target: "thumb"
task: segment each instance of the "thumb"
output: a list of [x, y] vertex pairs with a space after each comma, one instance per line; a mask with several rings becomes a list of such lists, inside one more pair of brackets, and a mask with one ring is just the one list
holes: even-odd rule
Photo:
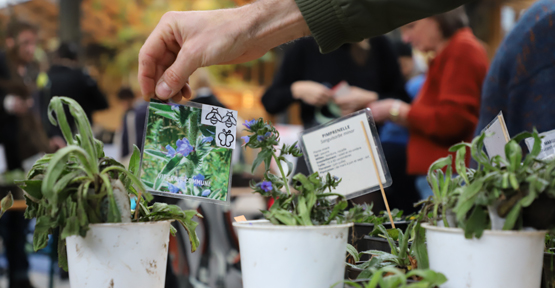
[[199, 61], [185, 49], [181, 49], [172, 65], [168, 68], [166, 70], [158, 82], [155, 91], [157, 97], [163, 100], [167, 100], [173, 96], [180, 95], [181, 97], [181, 91], [190, 91], [187, 89], [183, 89], [187, 84], [190, 75], [200, 66], [196, 65]]

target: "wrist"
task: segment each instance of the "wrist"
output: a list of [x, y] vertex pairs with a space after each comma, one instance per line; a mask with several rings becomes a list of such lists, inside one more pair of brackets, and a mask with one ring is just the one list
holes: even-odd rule
[[248, 5], [244, 6], [238, 9], [245, 9], [245, 14], [249, 19], [247, 22], [250, 36], [258, 46], [262, 46], [267, 49], [270, 49], [298, 38], [310, 35], [308, 27], [301, 13], [294, 0], [260, 0]]
[[300, 95], [301, 93], [299, 91], [299, 84], [301, 84], [301, 81], [297, 81], [292, 84], [290, 90], [291, 88], [292, 97], [295, 99], [300, 99]]
[[397, 122], [399, 119], [401, 103], [399, 100], [395, 100], [392, 104], [389, 110], [389, 119], [394, 122]]

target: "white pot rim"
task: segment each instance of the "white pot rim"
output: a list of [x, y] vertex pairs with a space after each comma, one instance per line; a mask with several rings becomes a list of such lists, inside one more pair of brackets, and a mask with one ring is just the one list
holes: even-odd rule
[[124, 226], [131, 226], [148, 225], [152, 225], [169, 222], [170, 223], [176, 220], [163, 220], [161, 221], [157, 221], [141, 222], [121, 223], [101, 223], [89, 224], [89, 227], [111, 227], [118, 228]]
[[310, 226], [296, 226], [280, 225], [276, 225], [272, 224], [269, 220], [251, 220], [253, 221], [232, 222], [233, 226], [237, 228], [243, 229], [264, 230], [323, 230], [333, 228], [347, 228], [352, 227], [355, 223], [335, 224], [326, 225]]
[[[508, 231], [500, 230], [484, 230], [484, 235], [510, 236], [536, 236], [541, 235], [546, 233], [547, 231], [543, 230], [535, 231], [516, 231], [512, 230]], [[435, 226], [428, 223], [422, 223], [421, 226], [427, 230], [432, 230], [430, 231], [458, 234], [464, 235], [464, 230], [460, 228], [451, 228]]]

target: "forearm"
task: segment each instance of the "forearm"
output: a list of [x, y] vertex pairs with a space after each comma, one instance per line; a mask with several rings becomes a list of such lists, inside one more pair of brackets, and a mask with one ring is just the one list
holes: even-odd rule
[[325, 53], [333, 51], [346, 42], [357, 42], [363, 39], [381, 35], [401, 26], [420, 19], [451, 10], [471, 0], [296, 0], [312, 34], [319, 44], [321, 51]]
[[299, 38], [310, 35], [310, 31], [301, 13], [294, 0], [259, 0], [252, 4], [237, 9], [244, 9], [244, 13], [250, 16], [250, 20], [247, 20], [251, 37], [256, 40], [256, 44], [269, 49]]

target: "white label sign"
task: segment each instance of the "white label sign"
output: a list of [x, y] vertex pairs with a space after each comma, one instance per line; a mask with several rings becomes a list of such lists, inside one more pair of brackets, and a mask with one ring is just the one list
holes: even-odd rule
[[486, 137], [484, 140], [484, 145], [487, 153], [490, 159], [498, 155], [503, 159], [506, 159], [505, 154], [505, 145], [510, 139], [508, 132], [502, 113], [500, 112], [496, 118], [482, 131], [486, 133]]
[[[553, 131], [546, 132], [539, 134], [540, 137], [544, 136], [543, 137], [541, 145], [541, 151], [539, 155], [538, 156], [539, 159], [541, 159], [545, 160], [551, 158], [555, 158], [555, 130], [551, 130]], [[531, 151], [533, 148], [534, 142], [534, 138], [530, 137], [525, 140], [528, 148]]]
[[[319, 172], [321, 176], [328, 173], [343, 179], [335, 192], [348, 196], [347, 195], [358, 192], [366, 191], [366, 192], [379, 190], [379, 182], [372, 158], [375, 159], [382, 184], [386, 187], [392, 184], [386, 180], [387, 168], [382, 162], [371, 130], [368, 121], [366, 113], [362, 113], [357, 115], [338, 121], [333, 124], [309, 132], [302, 135], [302, 139], [306, 156], [310, 166], [314, 172]], [[371, 147], [374, 157], [371, 156], [370, 147]], [[365, 135], [369, 135], [367, 140]], [[368, 140], [370, 144], [369, 148]]]

